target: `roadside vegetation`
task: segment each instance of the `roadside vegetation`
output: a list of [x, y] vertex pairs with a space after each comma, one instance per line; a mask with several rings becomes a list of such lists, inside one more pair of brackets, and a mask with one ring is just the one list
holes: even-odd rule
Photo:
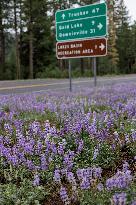
[[77, 91], [73, 93], [63, 93], [51, 92], [39, 94], [35, 94], [4, 96], [0, 96], [0, 205], [102, 205], [136, 205], [136, 106], [136, 84], [128, 84], [119, 84], [96, 89], [98, 90], [89, 89]]

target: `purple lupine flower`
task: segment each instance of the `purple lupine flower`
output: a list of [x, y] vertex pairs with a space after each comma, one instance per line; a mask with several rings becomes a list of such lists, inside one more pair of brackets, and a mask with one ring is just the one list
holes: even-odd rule
[[7, 145], [11, 143], [11, 139], [7, 136], [5, 136], [3, 140], [5, 145], [6, 143]]
[[82, 180], [83, 176], [83, 169], [79, 169], [79, 167], [76, 172], [77, 176], [79, 180]]
[[46, 171], [48, 167], [45, 155], [43, 153], [40, 158], [41, 164], [41, 170], [45, 171], [45, 169]]
[[39, 186], [40, 182], [40, 179], [38, 174], [36, 174], [34, 175], [33, 186]]
[[49, 156], [48, 161], [50, 164], [53, 160], [53, 157], [51, 156]]
[[26, 161], [25, 155], [24, 152], [18, 152], [18, 154], [17, 152], [18, 158], [20, 162], [21, 163], [25, 163]]
[[128, 187], [128, 185], [132, 182], [133, 176], [132, 178], [131, 171], [129, 170], [124, 171], [126, 172], [122, 171], [117, 171], [117, 172], [114, 176], [109, 179], [107, 179], [106, 184], [107, 189], [110, 190], [114, 189], [115, 188], [123, 189]]
[[39, 140], [38, 139], [37, 145], [35, 149], [35, 153], [38, 154], [40, 154], [42, 150], [42, 148], [43, 146], [41, 141]]
[[114, 143], [111, 145], [111, 149], [114, 151], [116, 149], [116, 145]]
[[2, 111], [0, 111], [0, 117], [1, 119], [4, 115], [4, 112]]
[[52, 142], [51, 147], [52, 153], [57, 154], [57, 148], [55, 144], [53, 143]]
[[67, 169], [61, 169], [61, 173], [62, 175], [66, 175], [68, 171]]
[[117, 142], [120, 141], [118, 132], [116, 131], [112, 134], [114, 134], [114, 137]]
[[123, 193], [117, 193], [114, 195], [113, 196], [111, 200], [113, 204], [114, 205], [126, 205], [127, 200], [127, 196], [126, 193], [122, 192]]
[[132, 141], [135, 142], [136, 140], [136, 131], [134, 130], [132, 130]]
[[78, 169], [76, 173], [78, 178], [80, 181], [80, 185], [81, 189], [84, 189], [82, 190], [86, 189], [90, 189], [92, 176], [92, 169], [90, 168], [86, 168], [88, 169]]
[[56, 169], [54, 173], [54, 181], [58, 183], [61, 183], [61, 179], [60, 170], [58, 169]]
[[88, 178], [84, 177], [81, 182], [80, 184], [80, 188], [83, 190], [85, 190], [90, 189], [91, 183], [90, 185], [90, 180]]
[[49, 133], [50, 127], [50, 122], [47, 120], [44, 125], [44, 131], [45, 135]]
[[48, 155], [51, 148], [51, 144], [49, 140], [45, 140], [45, 142], [46, 148], [45, 153]]
[[125, 160], [125, 163], [123, 165], [123, 170], [125, 173], [128, 169], [129, 171], [129, 165]]
[[76, 173], [79, 180], [82, 180], [84, 177], [88, 179], [92, 179], [92, 172], [93, 172], [92, 168], [88, 168], [86, 169], [77, 169]]
[[6, 123], [5, 122], [4, 127], [5, 131], [9, 133], [11, 136], [13, 132], [13, 128], [10, 124]]
[[9, 160], [12, 164], [13, 166], [17, 166], [18, 164], [18, 159], [16, 155], [11, 155], [9, 159]]
[[82, 140], [81, 139], [78, 143], [78, 146], [77, 153], [81, 153], [81, 152], [83, 149], [84, 145], [84, 141]]
[[63, 162], [67, 169], [72, 169], [73, 165], [73, 162], [75, 155], [74, 151], [70, 151], [66, 154], [65, 154], [63, 159], [64, 161]]
[[99, 153], [99, 149], [97, 148], [95, 148], [93, 155], [93, 160], [97, 160], [96, 159]]
[[76, 201], [77, 199], [78, 193], [76, 180], [73, 173], [71, 172], [67, 172], [66, 176], [67, 176], [68, 181], [71, 183], [72, 187], [72, 194], [71, 199], [72, 201]]
[[64, 148], [63, 144], [60, 144], [58, 147], [58, 154], [62, 156], [63, 154], [64, 156]]
[[34, 121], [30, 126], [30, 128], [33, 134], [35, 135], [39, 134], [40, 130], [40, 123], [38, 121]]
[[131, 205], [136, 205], [136, 200], [134, 201], [133, 201]]
[[[75, 187], [76, 190], [77, 185], [75, 177], [73, 173], [72, 172], [68, 172], [67, 171], [66, 176], [68, 180], [72, 185], [74, 187]], [[73, 189], [74, 189], [74, 188], [73, 187]]]
[[126, 144], [130, 143], [129, 135], [127, 134], [125, 134], [125, 140]]
[[31, 142], [26, 142], [23, 147], [24, 147], [24, 151], [27, 155], [28, 154], [32, 155], [33, 153], [33, 144], [29, 143]]
[[60, 191], [60, 196], [65, 205], [71, 204], [70, 203], [70, 201], [65, 187], [61, 186]]
[[25, 164], [28, 168], [30, 170], [34, 170], [34, 165], [32, 161], [27, 159], [25, 163]]
[[20, 147], [25, 146], [26, 141], [25, 137], [21, 134], [17, 139], [18, 144]]
[[97, 178], [95, 179], [100, 178], [101, 178], [102, 171], [101, 167], [94, 167], [93, 170], [93, 174], [94, 178]]
[[85, 168], [87, 169], [83, 169], [83, 177], [86, 177], [88, 179], [92, 178], [92, 169], [90, 168]]
[[104, 188], [103, 184], [101, 183], [100, 182], [97, 186], [98, 191], [102, 191]]

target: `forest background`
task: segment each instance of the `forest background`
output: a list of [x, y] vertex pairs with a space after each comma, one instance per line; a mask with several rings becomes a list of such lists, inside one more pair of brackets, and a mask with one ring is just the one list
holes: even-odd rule
[[[68, 2], [67, 0], [1, 0], [0, 3], [0, 80], [28, 79], [39, 78], [68, 78], [68, 60], [57, 60], [55, 48], [56, 48], [55, 19], [55, 12], [60, 9], [64, 9], [71, 8], [78, 5], [82, 6], [94, 3], [97, 1], [89, 0], [72, 0]], [[123, 0], [106, 0], [108, 8], [108, 55], [105, 57], [97, 58], [97, 75], [122, 74], [127, 74], [136, 73], [136, 22], [132, 23]], [[92, 62], [92, 58], [72, 59], [72, 76], [75, 77], [87, 76], [88, 77], [93, 75]]]

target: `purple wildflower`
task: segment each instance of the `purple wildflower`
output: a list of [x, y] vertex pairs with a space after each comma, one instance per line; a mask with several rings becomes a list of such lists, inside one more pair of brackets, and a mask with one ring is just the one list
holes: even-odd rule
[[83, 151], [84, 144], [83, 140], [80, 140], [78, 143], [78, 148], [77, 153], [81, 153], [82, 149]]
[[118, 171], [114, 176], [109, 179], [107, 179], [106, 184], [107, 189], [110, 190], [114, 189], [115, 188], [123, 189], [128, 187], [128, 186], [131, 182], [133, 178], [131, 174], [131, 171], [129, 170], [124, 171], [126, 172], [122, 171]]
[[111, 200], [113, 205], [126, 205], [127, 200], [127, 196], [126, 193], [122, 192], [123, 193], [117, 193], [114, 195], [113, 196]]
[[82, 182], [80, 183], [80, 187], [83, 191], [84, 190], [90, 189], [91, 183], [90, 185], [90, 180], [86, 178], [83, 178]]
[[129, 135], [127, 134], [125, 134], [125, 140], [126, 144], [130, 143]]
[[33, 186], [39, 186], [40, 182], [40, 179], [38, 174], [35, 174], [34, 177]]
[[79, 180], [82, 180], [83, 176], [83, 169], [77, 169], [76, 173]]
[[61, 183], [61, 179], [60, 170], [56, 169], [54, 173], [54, 181], [58, 183]]
[[97, 186], [98, 191], [102, 191], [104, 188], [103, 184], [101, 183], [100, 182]]
[[60, 192], [60, 196], [65, 205], [71, 204], [70, 203], [70, 202], [69, 198], [67, 194], [66, 188], [62, 186], [61, 185]]
[[64, 155], [64, 147], [61, 143], [58, 147], [58, 154], [60, 155]]
[[94, 167], [93, 170], [93, 174], [94, 178], [97, 178], [95, 179], [100, 178], [101, 178], [102, 171], [101, 167], [96, 168], [98, 167]]
[[41, 170], [47, 170], [48, 167], [47, 164], [46, 158], [44, 154], [42, 154], [40, 159], [41, 161]]
[[93, 155], [93, 160], [97, 160], [96, 159], [99, 153], [99, 149], [97, 148], [95, 148]]
[[136, 205], [136, 200], [134, 201], [133, 201], [131, 205]]
[[129, 171], [129, 165], [125, 160], [125, 163], [123, 165], [123, 170], [125, 173], [128, 169]]

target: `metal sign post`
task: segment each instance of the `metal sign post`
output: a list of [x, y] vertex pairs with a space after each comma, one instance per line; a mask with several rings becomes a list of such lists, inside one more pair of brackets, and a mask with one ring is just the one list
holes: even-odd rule
[[96, 88], [97, 84], [97, 66], [96, 57], [94, 57], [93, 60], [93, 65], [94, 79], [94, 85]]
[[[93, 59], [93, 66], [94, 80], [94, 86], [97, 87], [97, 60], [95, 56]], [[98, 0], [97, 3], [100, 3], [100, 0]]]
[[[69, 69], [68, 67], [69, 71], [69, 89], [71, 93], [72, 91], [72, 81], [71, 68], [71, 59], [69, 59], [68, 64]], [[70, 1], [68, 0], [68, 2], [67, 2], [70, 8]]]
[[71, 93], [72, 91], [72, 81], [71, 68], [71, 59], [69, 59], [68, 63], [69, 61], [69, 67], [68, 65], [69, 69], [69, 80], [70, 84], [68, 85], [70, 85], [69, 89]]
[[[107, 7], [106, 3], [101, 3], [98, 1], [99, 3], [80, 7], [81, 8], [76, 8], [68, 9], [57, 11], [55, 16], [56, 26], [56, 39], [58, 42], [56, 46], [57, 56], [58, 59], [69, 59], [68, 65], [69, 69], [70, 91], [72, 91], [72, 86], [71, 63], [71, 58], [88, 57], [90, 56], [93, 57], [93, 63], [94, 81], [95, 87], [97, 84], [97, 78], [96, 76], [97, 72], [97, 68], [96, 57], [101, 56], [105, 56], [107, 52], [107, 42], [105, 38], [103, 37], [107, 35]], [[67, 0], [68, 4], [69, 6], [69, 0]]]

